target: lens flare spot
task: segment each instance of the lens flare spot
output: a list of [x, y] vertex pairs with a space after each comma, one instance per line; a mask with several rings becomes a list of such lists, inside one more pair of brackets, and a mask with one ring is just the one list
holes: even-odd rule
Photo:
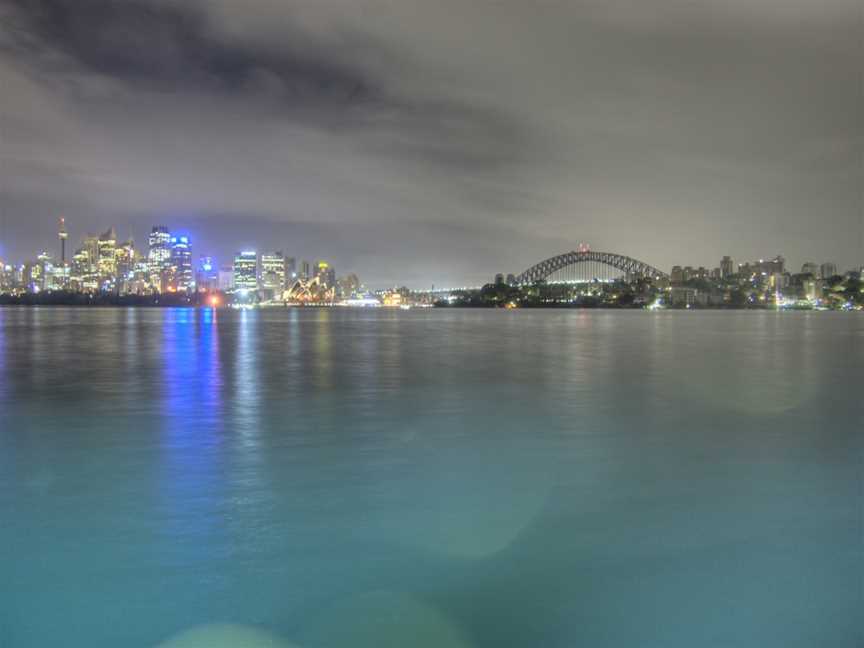
[[312, 622], [305, 635], [306, 643], [317, 648], [441, 648], [470, 648], [471, 644], [461, 629], [440, 611], [428, 604], [408, 594], [385, 591], [372, 591], [357, 596], [338, 604]]
[[157, 648], [299, 648], [295, 644], [289, 643], [265, 631], [246, 626], [230, 624], [211, 624], [199, 626], [183, 632], [158, 645]]

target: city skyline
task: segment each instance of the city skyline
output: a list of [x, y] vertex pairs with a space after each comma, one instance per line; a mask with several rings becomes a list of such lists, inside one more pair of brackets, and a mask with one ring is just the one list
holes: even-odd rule
[[769, 0], [717, 3], [549, 3], [533, 8], [507, 1], [474, 7], [407, 2], [392, 6], [365, 0], [338, 9], [309, 3], [296, 8], [258, 0], [237, 4], [151, 0], [110, 3], [104, 0], [0, 2], [0, 80], [3, 96], [0, 256], [37, 248], [62, 214], [84, 232], [114, 222], [120, 236], [142, 240], [152, 222], [172, 221], [219, 257], [274, 238], [355, 269], [377, 285], [390, 280], [383, 267], [400, 267], [407, 283], [480, 283], [492, 269], [519, 269], [585, 239], [598, 249], [630, 253], [661, 267], [701, 263], [727, 251], [748, 260], [781, 253], [797, 261], [832, 259], [841, 267], [855, 267], [864, 257], [860, 153], [862, 142], [857, 2], [779, 3]]
[[[787, 273], [810, 273], [820, 278], [851, 272], [861, 272], [864, 264], [855, 264], [845, 268], [832, 258], [821, 259], [811, 256], [799, 264], [795, 261], [790, 262], [783, 254], [763, 255], [757, 258], [745, 258], [722, 253], [718, 262], [701, 261], [693, 263], [676, 262], [668, 268], [660, 268], [664, 274], [674, 276], [677, 270], [688, 272], [694, 277], [724, 276], [738, 272], [738, 267], [764, 263], [772, 259], [781, 259]], [[270, 247], [253, 244], [238, 247], [231, 253], [221, 258], [197, 243], [198, 238], [190, 235], [186, 229], [172, 230], [162, 225], [152, 226], [144, 244], [135, 244], [134, 249], [143, 251], [145, 259], [153, 248], [153, 232], [162, 228], [166, 237], [180, 237], [188, 240], [194, 238], [196, 245], [190, 259], [190, 274], [197, 259], [207, 259], [213, 266], [214, 272], [234, 267], [236, 256], [255, 252], [259, 264], [263, 256], [274, 253], [282, 254], [294, 264], [314, 264], [325, 258], [333, 259], [326, 254], [314, 255], [292, 252], [287, 246], [270, 243]], [[29, 254], [21, 253], [17, 257], [0, 255], [0, 261], [16, 268], [35, 260], [41, 255], [46, 255], [55, 261], [86, 244], [86, 239], [98, 238], [101, 233], [82, 234], [76, 244], [74, 236], [70, 241], [66, 217], [60, 217], [55, 225], [55, 250], [46, 245]], [[382, 289], [397, 286], [408, 286], [414, 290], [425, 290], [436, 285], [446, 285], [434, 277], [424, 285], [402, 281], [397, 275], [376, 285], [370, 284], [370, 289]], [[466, 282], [451, 284], [447, 287], [472, 286], [479, 287], [488, 282], [490, 273], [503, 275], [516, 275], [526, 269], [505, 268], [503, 273], [500, 268], [491, 268], [485, 273], [484, 280], [477, 284]], [[118, 241], [123, 240], [124, 244], [135, 243], [135, 239], [118, 236], [113, 225], [108, 230]], [[583, 242], [573, 246], [574, 250], [590, 250], [592, 246]], [[734, 271], [725, 267], [726, 262], [734, 265]], [[826, 268], [832, 268], [834, 272], [826, 274]], [[166, 248], [166, 261], [170, 255]]]

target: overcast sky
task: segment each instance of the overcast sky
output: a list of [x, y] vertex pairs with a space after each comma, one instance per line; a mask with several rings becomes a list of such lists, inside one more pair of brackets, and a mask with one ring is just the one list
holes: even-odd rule
[[143, 248], [150, 227], [157, 223], [190, 233], [197, 253], [211, 253], [224, 263], [237, 248], [282, 249], [296, 257], [332, 260], [339, 273], [355, 271], [370, 285], [460, 285], [487, 282], [495, 272], [514, 272], [587, 241], [593, 249], [631, 255], [668, 271], [672, 264], [715, 266], [724, 253], [740, 261], [783, 253], [795, 270], [805, 261], [835, 261], [844, 269], [864, 263], [864, 90], [864, 4], [859, 0], [306, 0], [0, 0], [0, 255], [18, 261], [56, 243], [56, 219], [66, 216], [72, 242], [113, 225]]

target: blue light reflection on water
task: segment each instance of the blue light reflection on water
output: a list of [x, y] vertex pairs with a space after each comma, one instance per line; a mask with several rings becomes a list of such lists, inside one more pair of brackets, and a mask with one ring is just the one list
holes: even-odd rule
[[206, 544], [215, 555], [228, 551], [221, 502], [225, 495], [223, 446], [225, 417], [223, 373], [219, 343], [218, 314], [211, 310], [171, 309], [163, 317], [160, 343], [162, 376], [159, 427], [161, 453], [160, 482], [161, 511], [158, 518], [161, 552], [181, 568], [180, 578], [199, 584], [208, 583], [214, 595], [217, 588], [228, 587], [214, 570], [200, 568], [201, 547]]

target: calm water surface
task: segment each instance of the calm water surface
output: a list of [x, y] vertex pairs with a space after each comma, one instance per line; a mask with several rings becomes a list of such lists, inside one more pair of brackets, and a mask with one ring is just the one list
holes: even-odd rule
[[153, 647], [182, 631], [205, 624], [241, 624], [306, 648], [423, 647], [811, 647], [858, 648], [864, 644], [862, 522], [864, 317], [841, 313], [692, 312], [280, 310], [248, 312], [140, 309], [0, 309], [0, 647]]

